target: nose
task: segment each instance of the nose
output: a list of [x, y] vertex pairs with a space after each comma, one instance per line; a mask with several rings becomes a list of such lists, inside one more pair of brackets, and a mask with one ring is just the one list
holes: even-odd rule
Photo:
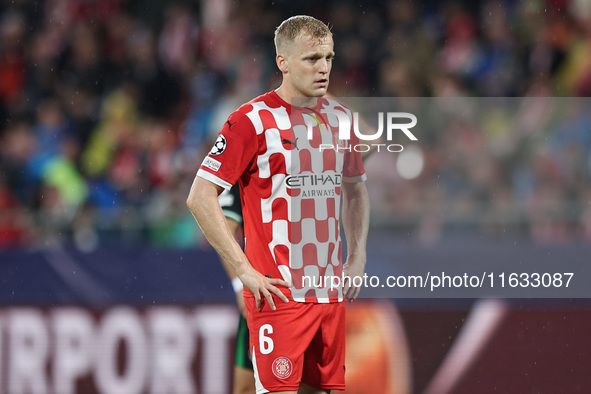
[[325, 74], [329, 72], [329, 64], [328, 60], [323, 58], [324, 59], [320, 59], [318, 63], [318, 70], [321, 74]]

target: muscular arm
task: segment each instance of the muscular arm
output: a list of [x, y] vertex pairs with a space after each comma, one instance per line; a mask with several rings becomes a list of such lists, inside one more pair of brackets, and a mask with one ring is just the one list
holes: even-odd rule
[[[345, 275], [351, 278], [358, 276], [363, 276], [365, 270], [366, 258], [366, 249], [367, 237], [369, 226], [370, 205], [366, 187], [364, 182], [359, 182], [355, 183], [343, 183], [343, 191], [344, 195], [343, 206], [343, 222], [347, 243], [347, 259], [344, 266], [344, 271]], [[345, 298], [352, 302], [356, 299], [360, 291], [360, 287], [354, 287], [352, 281], [345, 281], [343, 291]]]
[[245, 286], [253, 292], [257, 307], [261, 311], [263, 304], [263, 296], [274, 311], [275, 305], [272, 294], [274, 294], [282, 300], [288, 302], [287, 297], [274, 285], [290, 286], [284, 281], [276, 278], [272, 279], [267, 278], [254, 269], [234, 237], [225, 219], [217, 198], [222, 191], [221, 187], [209, 181], [199, 177], [195, 177], [187, 201], [187, 205], [208, 240], [217, 252], [224, 263], [230, 265]]
[[[238, 239], [238, 235], [241, 227], [241, 224], [234, 220], [226, 216], [226, 222], [228, 226], [230, 231], [233, 235], [235, 239]], [[243, 289], [237, 290], [235, 287], [234, 289], [236, 296], [237, 305], [241, 314], [245, 316], [245, 306], [243, 296]], [[239, 279], [235, 271], [229, 263], [223, 260], [221, 260], [222, 265], [234, 287], [234, 281], [237, 277]]]

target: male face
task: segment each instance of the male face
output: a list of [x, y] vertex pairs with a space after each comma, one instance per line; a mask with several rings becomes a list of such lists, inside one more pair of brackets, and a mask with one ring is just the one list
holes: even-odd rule
[[325, 95], [327, 91], [329, 83], [329, 77], [332, 65], [332, 60], [334, 56], [332, 36], [328, 35], [319, 39], [314, 39], [305, 35], [300, 35], [296, 39], [288, 48], [285, 55], [278, 55], [278, 63], [284, 75], [284, 84], [288, 85], [292, 97], [321, 97]]

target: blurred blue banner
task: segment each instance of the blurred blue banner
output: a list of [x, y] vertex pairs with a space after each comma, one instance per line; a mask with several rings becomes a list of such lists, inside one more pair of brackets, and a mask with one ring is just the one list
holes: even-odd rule
[[117, 247], [103, 247], [89, 253], [83, 253], [72, 247], [59, 247], [43, 250], [5, 250], [0, 252], [0, 303], [5, 305], [26, 304], [44, 305], [67, 304], [103, 306], [121, 303], [139, 305], [168, 304], [197, 304], [211, 302], [234, 302], [234, 294], [216, 255], [213, 250], [187, 250], [121, 246]]

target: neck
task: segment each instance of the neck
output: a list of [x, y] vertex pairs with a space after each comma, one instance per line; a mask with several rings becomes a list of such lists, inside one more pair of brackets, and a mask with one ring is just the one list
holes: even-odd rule
[[[303, 97], [298, 95], [284, 83], [280, 87], [275, 90], [278, 96], [286, 102], [290, 104], [302, 107], [314, 107], [317, 103], [318, 97]], [[293, 99], [296, 99], [294, 104]]]

